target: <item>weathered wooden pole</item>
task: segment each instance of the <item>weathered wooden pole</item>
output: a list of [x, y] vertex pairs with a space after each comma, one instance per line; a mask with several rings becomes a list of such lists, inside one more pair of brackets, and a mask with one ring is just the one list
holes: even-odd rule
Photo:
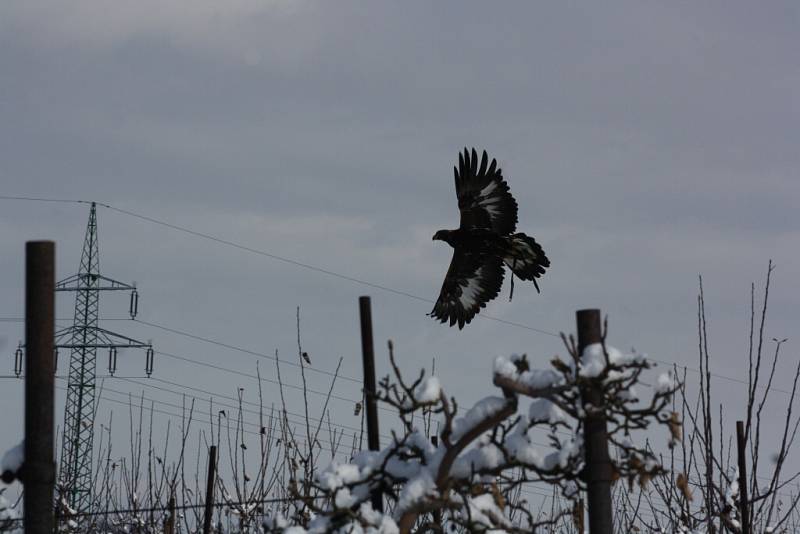
[[[365, 403], [369, 451], [380, 451], [378, 415], [377, 410], [374, 353], [374, 347], [371, 314], [371, 301], [369, 296], [360, 296], [359, 303], [364, 381]], [[383, 512], [383, 502], [380, 490], [373, 490], [372, 495], [372, 506], [374, 510]]]
[[24, 531], [29, 534], [48, 534], [54, 532], [54, 492], [55, 472], [54, 449], [54, 338], [55, 269], [54, 262], [55, 243], [51, 241], [28, 241], [26, 245], [25, 326], [25, 428], [24, 463], [22, 469], [22, 478], [25, 493], [24, 504]]
[[[603, 385], [599, 382], [589, 384], [581, 389], [583, 407], [591, 406], [584, 422], [584, 439], [586, 466], [585, 471], [585, 478], [587, 485], [587, 498], [590, 534], [611, 534], [613, 522], [611, 495], [611, 484], [613, 472], [608, 449], [607, 423], [604, 411], [604, 402]], [[602, 341], [601, 312], [597, 309], [585, 309], [576, 312], [579, 356], [586, 347]]]
[[746, 442], [743, 421], [736, 421], [737, 441], [737, 446], [739, 473], [739, 491], [740, 507], [741, 529], [742, 534], [750, 534], [750, 521], [749, 506], [747, 488], [746, 453]]
[[216, 473], [216, 465], [217, 447], [213, 445], [209, 449], [207, 484], [205, 506], [204, 514], [203, 533], [205, 534], [209, 534], [211, 530], [211, 525], [213, 513], [214, 501], [214, 488]]
[[164, 522], [164, 534], [175, 534], [176, 505], [176, 501], [174, 495], [171, 495], [168, 502], [168, 515]]

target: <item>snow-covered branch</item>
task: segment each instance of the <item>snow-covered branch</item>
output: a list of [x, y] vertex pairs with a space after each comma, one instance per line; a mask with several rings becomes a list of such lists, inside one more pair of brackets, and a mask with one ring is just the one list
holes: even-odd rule
[[[672, 442], [676, 437], [676, 417], [666, 409], [678, 384], [669, 373], [658, 377], [651, 397], [643, 402], [637, 392], [642, 373], [653, 366], [639, 354], [624, 354], [602, 343], [588, 346], [580, 356], [569, 343], [570, 361], [554, 359], [546, 369], [532, 369], [525, 355], [496, 359], [491, 377], [500, 394], [487, 396], [462, 413], [455, 399], [447, 396], [438, 378], [420, 372], [412, 382], [406, 381], [395, 360], [391, 344], [389, 353], [394, 376], [382, 379], [376, 400], [397, 410], [402, 432], [392, 432], [392, 441], [380, 451], [360, 451], [347, 463], [334, 462], [313, 477], [315, 500], [294, 492], [311, 513], [302, 517], [273, 517], [266, 530], [300, 532], [443, 532], [462, 531], [529, 532], [543, 521], [528, 510], [530, 506], [513, 491], [528, 482], [545, 482], [557, 486], [566, 503], [577, 498], [586, 484], [583, 426], [588, 413], [605, 418], [609, 424], [609, 440], [619, 451], [613, 462], [614, 479], [623, 477], [642, 484], [665, 471], [646, 447], [634, 445], [632, 433], [657, 422], [670, 428]], [[580, 393], [587, 384], [601, 387], [602, 403], [588, 407]], [[417, 424], [425, 414], [440, 418], [439, 435], [428, 436]], [[374, 490], [383, 493], [388, 512], [380, 513], [371, 508], [370, 495]], [[568, 505], [543, 522], [557, 522], [572, 513], [572, 507]], [[533, 430], [544, 430], [547, 443], [538, 442]]]

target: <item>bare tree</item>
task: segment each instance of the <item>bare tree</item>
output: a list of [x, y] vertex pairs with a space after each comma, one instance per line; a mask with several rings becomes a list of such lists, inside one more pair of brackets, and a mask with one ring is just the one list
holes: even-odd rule
[[[724, 406], [714, 400], [704, 291], [701, 277], [698, 298], [698, 347], [699, 379], [695, 394], [687, 386], [687, 368], [682, 369], [683, 380], [675, 398], [675, 404], [686, 427], [679, 444], [666, 455], [659, 455], [660, 461], [672, 471], [672, 477], [658, 479], [647, 491], [637, 494], [617, 490], [615, 496], [625, 527], [656, 531], [703, 531], [709, 533], [744, 532], [740, 511], [743, 504], [749, 508], [749, 533], [794, 532], [798, 529], [799, 471], [786, 472], [789, 456], [796, 437], [800, 419], [793, 409], [800, 373], [800, 362], [792, 367], [791, 390], [781, 390], [773, 384], [779, 369], [781, 350], [786, 339], [772, 339], [773, 348], [767, 353], [769, 343], [765, 335], [771, 278], [774, 266], [769, 262], [761, 304], [757, 307], [755, 285], [751, 285], [749, 330], [747, 338], [748, 378], [743, 384], [747, 395], [740, 407]], [[743, 420], [747, 445], [748, 472], [747, 501], [743, 503], [738, 481], [736, 441], [724, 423], [731, 415]], [[763, 433], [763, 422], [778, 413], [783, 416], [780, 430], [768, 436]]]

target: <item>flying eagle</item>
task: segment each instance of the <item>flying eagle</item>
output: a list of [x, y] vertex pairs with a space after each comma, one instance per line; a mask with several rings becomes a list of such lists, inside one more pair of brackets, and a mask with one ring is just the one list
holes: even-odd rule
[[460, 214], [460, 224], [457, 230], [438, 230], [432, 239], [446, 241], [455, 250], [438, 298], [430, 315], [443, 323], [457, 324], [461, 330], [487, 303], [498, 295], [502, 285], [504, 274], [504, 263], [512, 270], [511, 293], [513, 297], [513, 277], [531, 281], [539, 292], [537, 280], [551, 263], [539, 244], [531, 237], [523, 233], [515, 233], [518, 207], [494, 158], [489, 164], [487, 153], [483, 152], [480, 163], [475, 148], [470, 152], [465, 148], [459, 159], [458, 167], [454, 168], [456, 192]]

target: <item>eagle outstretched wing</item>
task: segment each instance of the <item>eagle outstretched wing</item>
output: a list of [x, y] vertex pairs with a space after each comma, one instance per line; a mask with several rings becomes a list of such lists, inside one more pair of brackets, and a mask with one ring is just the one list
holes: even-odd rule
[[502, 259], [484, 254], [472, 254], [465, 251], [461, 246], [455, 250], [438, 298], [430, 315], [443, 323], [449, 321], [451, 326], [457, 323], [461, 330], [486, 303], [497, 296], [502, 285], [504, 274]]
[[489, 165], [487, 154], [484, 150], [479, 165], [477, 153], [473, 147], [471, 154], [465, 147], [463, 154], [459, 154], [459, 168], [454, 168], [456, 193], [461, 216], [460, 229], [486, 228], [502, 235], [513, 233], [516, 229], [518, 206], [510, 191], [494, 158]]

